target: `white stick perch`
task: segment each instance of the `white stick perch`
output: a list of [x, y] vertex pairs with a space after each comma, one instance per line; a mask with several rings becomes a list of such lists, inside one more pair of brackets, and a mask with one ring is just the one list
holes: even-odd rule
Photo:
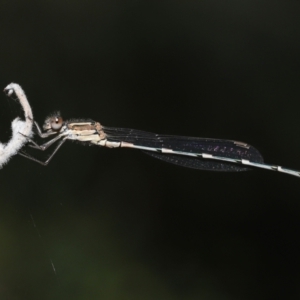
[[3, 90], [9, 97], [15, 93], [24, 111], [25, 121], [23, 121], [19, 118], [15, 118], [12, 122], [12, 136], [10, 140], [6, 144], [0, 143], [0, 168], [2, 168], [4, 164], [6, 164], [12, 156], [16, 155], [21, 148], [28, 142], [27, 137], [31, 137], [33, 134], [32, 130], [33, 122], [33, 116], [32, 111], [26, 96], [21, 86], [15, 83], [11, 83]]

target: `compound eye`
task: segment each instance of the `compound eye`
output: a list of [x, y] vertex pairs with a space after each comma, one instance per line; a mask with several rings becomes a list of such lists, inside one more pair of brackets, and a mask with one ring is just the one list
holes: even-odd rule
[[63, 124], [63, 119], [60, 117], [53, 117], [51, 120], [51, 124], [50, 122], [51, 128], [52, 130], [56, 131], [60, 130]]

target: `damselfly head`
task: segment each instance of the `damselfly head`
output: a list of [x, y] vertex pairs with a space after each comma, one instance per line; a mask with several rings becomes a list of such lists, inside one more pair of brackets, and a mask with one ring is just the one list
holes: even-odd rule
[[50, 131], [48, 130], [55, 131], [59, 131], [61, 128], [63, 124], [63, 120], [59, 112], [57, 112], [51, 115], [52, 116], [47, 117], [44, 123], [43, 128], [46, 131]]

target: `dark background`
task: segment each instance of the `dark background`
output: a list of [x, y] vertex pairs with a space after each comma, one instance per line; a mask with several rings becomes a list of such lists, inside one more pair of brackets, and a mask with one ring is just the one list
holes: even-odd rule
[[[68, 141], [46, 168], [17, 155], [0, 172], [0, 299], [230, 299], [300, 299], [300, 182], [298, 178], [279, 173], [261, 170], [239, 173], [215, 173], [182, 168], [159, 161], [133, 150], [86, 147]], [[35, 119], [41, 124], [49, 113], [60, 109], [64, 118], [92, 118], [107, 126], [125, 127], [161, 133], [241, 140], [254, 145], [263, 155], [266, 162], [300, 170], [300, 135], [300, 87], [300, 1], [120, 1], [18, 1], [0, 2], [0, 88], [14, 81], [22, 85], [33, 108]], [[2, 94], [0, 104], [0, 138], [2, 142], [9, 140], [11, 121], [22, 112], [18, 104]], [[32, 152], [45, 160], [48, 153]]]

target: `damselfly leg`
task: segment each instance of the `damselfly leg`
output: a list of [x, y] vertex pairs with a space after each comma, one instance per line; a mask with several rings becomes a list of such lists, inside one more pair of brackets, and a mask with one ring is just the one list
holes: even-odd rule
[[[43, 151], [47, 149], [56, 142], [59, 141], [54, 150], [50, 155], [46, 161], [42, 161], [37, 159], [36, 158], [31, 156], [27, 153], [23, 151], [19, 151], [19, 153], [18, 154], [24, 157], [41, 164], [45, 166], [48, 165], [48, 164], [56, 153], [66, 140], [65, 136], [58, 135], [52, 139], [41, 145], [37, 144], [34, 140], [28, 137], [26, 137], [29, 143], [31, 143], [27, 146]], [[34, 122], [37, 133], [41, 138], [47, 138], [55, 134], [57, 134], [57, 132], [47, 132], [43, 133], [40, 128], [37, 122]]]
[[[46, 161], [42, 161], [35, 158], [31, 156], [27, 153], [23, 151], [19, 151], [18, 154], [24, 157], [36, 162], [45, 166], [49, 165], [48, 164], [56, 153], [66, 140], [66, 138], [63, 139], [59, 141], [59, 142], [52, 153], [51, 154]], [[44, 148], [41, 146], [37, 145], [34, 141], [30, 140], [30, 142], [34, 143], [35, 146], [39, 146], [35, 148], [43, 151], [47, 149], [50, 145], [46, 148]], [[51, 146], [53, 143], [52, 141]], [[57, 142], [57, 139], [56, 140]]]

